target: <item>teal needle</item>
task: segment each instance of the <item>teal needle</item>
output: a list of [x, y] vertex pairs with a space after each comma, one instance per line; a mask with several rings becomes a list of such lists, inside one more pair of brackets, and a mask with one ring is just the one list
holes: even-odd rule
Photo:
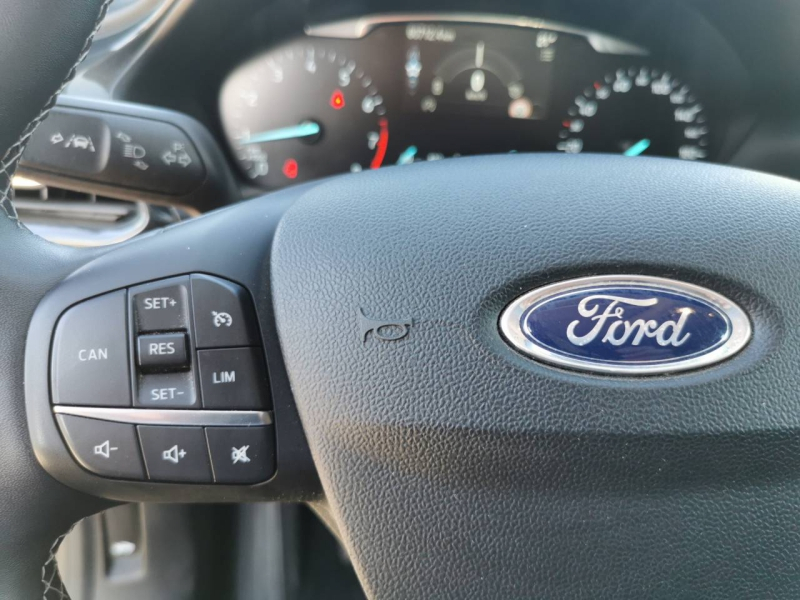
[[396, 163], [398, 165], [409, 164], [413, 162], [418, 150], [416, 146], [412, 145], [405, 149], [400, 155]]
[[294, 126], [270, 130], [252, 135], [242, 141], [243, 145], [270, 142], [298, 138], [313, 136], [319, 134], [320, 130], [320, 124], [311, 121], [307, 121]]
[[633, 144], [624, 151], [623, 156], [638, 156], [642, 154], [649, 147], [651, 143], [649, 139], [645, 138]]

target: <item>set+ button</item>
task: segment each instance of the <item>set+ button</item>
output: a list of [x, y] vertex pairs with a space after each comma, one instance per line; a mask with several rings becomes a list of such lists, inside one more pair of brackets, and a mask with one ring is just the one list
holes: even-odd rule
[[184, 276], [161, 281], [136, 287], [131, 290], [133, 301], [134, 315], [136, 331], [140, 333], [158, 332], [180, 330], [188, 330], [190, 321], [189, 285], [189, 278]]

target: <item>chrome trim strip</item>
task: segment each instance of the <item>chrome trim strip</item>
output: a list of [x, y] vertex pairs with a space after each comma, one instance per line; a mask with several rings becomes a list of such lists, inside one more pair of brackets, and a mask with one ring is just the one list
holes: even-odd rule
[[[535, 359], [558, 366], [594, 373], [632, 376], [666, 374], [696, 369], [714, 364], [732, 357], [746, 346], [752, 335], [751, 323], [743, 309], [723, 296], [705, 288], [684, 282], [659, 277], [636, 275], [604, 275], [567, 280], [532, 290], [512, 301], [501, 313], [498, 326], [503, 337], [516, 349]], [[715, 307], [730, 320], [730, 334], [726, 341], [710, 352], [694, 357], [667, 363], [645, 364], [605, 364], [584, 359], [566, 357], [532, 342], [521, 331], [520, 320], [527, 309], [542, 300], [553, 297], [561, 293], [580, 291], [581, 289], [622, 285], [650, 286], [657, 290], [669, 290], [700, 299]]]
[[256, 426], [271, 425], [273, 421], [272, 411], [229, 411], [182, 409], [184, 410], [165, 409], [114, 408], [81, 406], [67, 406], [57, 405], [52, 408], [55, 414], [71, 415], [101, 420], [141, 425], [204, 426], [208, 427], [221, 426]]
[[379, 14], [322, 24], [310, 25], [305, 26], [305, 33], [310, 36], [346, 39], [361, 39], [381, 25], [417, 22], [431, 22], [497, 25], [533, 29], [543, 29], [585, 37], [595, 51], [602, 54], [647, 56], [650, 52], [641, 46], [589, 29], [536, 18], [495, 14], [457, 12], [455, 13], [395, 13]]

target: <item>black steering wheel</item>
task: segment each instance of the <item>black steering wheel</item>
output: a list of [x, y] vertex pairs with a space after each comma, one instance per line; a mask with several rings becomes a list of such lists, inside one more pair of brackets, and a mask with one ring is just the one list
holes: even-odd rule
[[[27, 0], [4, 6], [0, 144], [4, 148], [0, 234], [0, 598], [65, 598], [52, 555], [59, 539], [78, 520], [118, 501], [233, 502], [266, 500], [307, 501], [341, 538], [369, 598], [704, 598], [796, 598], [800, 592], [800, 401], [800, 300], [800, 187], [791, 181], [730, 168], [659, 159], [511, 155], [454, 160], [338, 177], [243, 203], [110, 249], [74, 250], [47, 244], [20, 225], [9, 200], [10, 177], [27, 139], [88, 47], [107, 1]], [[136, 350], [136, 291], [166, 278], [193, 293], [193, 320], [179, 336], [191, 357], [212, 351], [199, 326], [233, 331], [241, 318], [259, 325], [230, 346], [263, 347], [271, 399], [268, 410], [214, 410], [204, 389], [203, 411], [143, 408], [124, 385], [115, 389], [107, 346], [70, 343], [109, 329], [122, 331], [123, 380], [139, 378], [143, 346]], [[178, 424], [207, 436], [214, 471], [200, 469], [194, 481], [159, 477], [156, 465], [179, 464], [184, 448], [177, 443], [148, 456], [150, 430]], [[267, 482], [225, 480], [212, 438], [219, 432], [255, 427], [272, 430], [272, 441], [220, 446], [233, 464], [249, 464], [259, 452], [277, 457]], [[119, 477], [101, 478], [94, 466], [126, 452], [111, 434], [92, 438], [82, 450], [78, 422], [138, 428], [147, 473], [137, 455]], [[206, 307], [205, 284], [241, 300], [240, 312]], [[98, 372], [58, 361], [65, 360], [109, 360]], [[214, 371], [214, 382], [231, 380], [233, 371]]]

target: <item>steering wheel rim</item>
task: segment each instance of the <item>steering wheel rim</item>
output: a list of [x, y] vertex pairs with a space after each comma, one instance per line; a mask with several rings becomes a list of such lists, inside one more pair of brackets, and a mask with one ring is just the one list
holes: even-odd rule
[[37, 464], [32, 452], [23, 403], [23, 359], [27, 324], [38, 301], [53, 284], [90, 257], [93, 253], [67, 251], [47, 243], [28, 232], [19, 222], [12, 201], [11, 180], [25, 145], [87, 53], [110, 0], [51, 2], [32, 0], [5, 3], [0, 40], [4, 60], [0, 66], [0, 76], [4, 83], [0, 99], [0, 146], [3, 150], [0, 172], [0, 241], [2, 245], [2, 303], [6, 307], [1, 318], [3, 334], [0, 343], [5, 358], [0, 369], [0, 420], [3, 424], [0, 447], [4, 459], [0, 472], [0, 585], [0, 596], [12, 598], [67, 598], [53, 556], [63, 533], [79, 518], [108, 504], [75, 492], [56, 482]]

